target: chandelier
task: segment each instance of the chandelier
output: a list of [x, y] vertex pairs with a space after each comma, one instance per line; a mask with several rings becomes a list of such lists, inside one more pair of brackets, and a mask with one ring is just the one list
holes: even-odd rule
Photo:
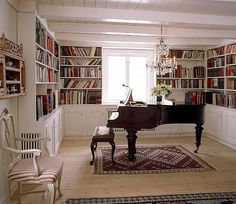
[[153, 58], [153, 62], [149, 65], [146, 66], [149, 68], [155, 69], [158, 76], [163, 76], [172, 73], [177, 67], [177, 63], [175, 57], [171, 58], [167, 57], [169, 56], [169, 47], [168, 45], [164, 43], [164, 39], [162, 37], [162, 25], [161, 28], [161, 36], [159, 44], [156, 44], [154, 49]]

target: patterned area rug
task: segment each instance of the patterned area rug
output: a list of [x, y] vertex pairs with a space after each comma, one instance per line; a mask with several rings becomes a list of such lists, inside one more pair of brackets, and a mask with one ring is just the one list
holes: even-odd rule
[[111, 157], [111, 148], [110, 146], [98, 148], [97, 151], [97, 155], [94, 166], [95, 174], [125, 174], [148, 173], [159, 173], [176, 172], [205, 171], [214, 170], [214, 168], [209, 165], [194, 154], [190, 152], [183, 147], [179, 145], [140, 145], [136, 147], [136, 159], [134, 162], [130, 162], [127, 157], [128, 150], [126, 146], [117, 146], [114, 154], [115, 163], [112, 162]]
[[221, 193], [211, 193], [189, 194], [170, 195], [150, 196], [143, 196], [127, 197], [105, 198], [86, 198], [70, 199], [66, 200], [66, 204], [231, 204], [236, 203], [236, 192], [223, 192]]

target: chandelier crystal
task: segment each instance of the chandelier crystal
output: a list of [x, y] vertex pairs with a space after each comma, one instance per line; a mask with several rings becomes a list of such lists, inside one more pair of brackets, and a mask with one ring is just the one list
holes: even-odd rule
[[146, 66], [149, 68], [155, 69], [158, 76], [163, 76], [173, 72], [177, 67], [177, 63], [174, 56], [174, 58], [169, 58], [169, 47], [168, 45], [164, 43], [164, 39], [162, 37], [162, 25], [161, 28], [161, 36], [159, 44], [156, 44], [154, 50], [153, 56], [153, 60], [152, 64]]

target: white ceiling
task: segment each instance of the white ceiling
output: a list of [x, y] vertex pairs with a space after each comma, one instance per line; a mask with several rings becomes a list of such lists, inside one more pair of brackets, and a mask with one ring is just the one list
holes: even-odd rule
[[153, 47], [154, 43], [159, 40], [161, 33], [160, 25], [163, 25], [163, 36], [166, 42], [172, 47], [177, 47], [181, 48], [188, 47], [202, 47], [200, 48], [212, 47], [232, 42], [236, 42], [236, 0], [36, 0], [38, 15], [47, 20], [49, 29], [55, 33], [56, 38], [61, 44], [65, 44], [98, 45], [105, 47], [133, 47], [148, 48]]

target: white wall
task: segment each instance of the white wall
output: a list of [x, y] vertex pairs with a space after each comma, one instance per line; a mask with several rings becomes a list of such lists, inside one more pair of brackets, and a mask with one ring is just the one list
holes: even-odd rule
[[[16, 2], [11, 0], [0, 0], [0, 35], [4, 32], [7, 38], [14, 42], [17, 42], [17, 13], [14, 7], [16, 4]], [[14, 118], [18, 118], [17, 111], [17, 98], [11, 98], [13, 99], [1, 100], [0, 101], [0, 113], [2, 112], [3, 108], [7, 107], [16, 117]], [[5, 182], [4, 184], [5, 178], [3, 169], [3, 161], [1, 151], [0, 153], [0, 170], [1, 168], [0, 175], [0, 202], [1, 204], [6, 203], [5, 198]], [[16, 123], [16, 127], [17, 125], [17, 121], [15, 121]]]

